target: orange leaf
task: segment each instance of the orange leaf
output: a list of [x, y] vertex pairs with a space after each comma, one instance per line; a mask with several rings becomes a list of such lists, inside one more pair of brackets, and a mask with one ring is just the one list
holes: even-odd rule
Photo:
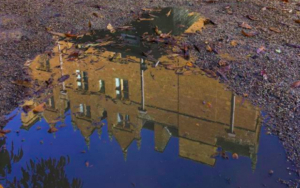
[[33, 111], [35, 113], [39, 113], [44, 111], [46, 106], [46, 105], [47, 104], [43, 103], [39, 105], [34, 108]]
[[243, 30], [241, 32], [244, 36], [248, 37], [252, 37], [258, 34], [256, 33], [258, 32], [254, 32], [252, 31], [253, 32], [248, 32], [248, 33]]
[[282, 32], [278, 29], [274, 27], [270, 27], [269, 30], [270, 30], [277, 33], [281, 33]]
[[296, 81], [292, 84], [291, 85], [290, 87], [295, 88], [299, 87], [300, 85], [300, 81]]
[[77, 35], [73, 35], [73, 34], [66, 33], [65, 35], [66, 37], [75, 38], [77, 37]]
[[251, 20], [253, 21], [257, 21], [260, 20], [256, 17], [251, 15], [247, 15], [246, 17]]
[[239, 157], [237, 153], [233, 153], [232, 156], [233, 159], [238, 159]]
[[193, 63], [189, 62], [188, 63], [187, 61], [186, 66], [191, 67], [195, 66], [194, 65]]
[[11, 130], [0, 130], [1, 135], [2, 134], [6, 134], [11, 132]]
[[236, 40], [232, 40], [230, 43], [230, 45], [234, 47], [238, 45], [238, 42]]
[[252, 29], [252, 27], [248, 24], [244, 22], [242, 22], [239, 26], [246, 29]]
[[58, 129], [54, 127], [51, 127], [48, 131], [48, 133], [53, 133], [58, 131]]
[[207, 45], [206, 48], [206, 49], [208, 52], [212, 52], [213, 50], [211, 46]]

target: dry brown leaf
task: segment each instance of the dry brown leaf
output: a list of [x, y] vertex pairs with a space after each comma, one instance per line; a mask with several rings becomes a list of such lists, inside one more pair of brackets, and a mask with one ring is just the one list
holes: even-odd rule
[[233, 153], [232, 156], [233, 159], [238, 159], [239, 157], [237, 153]]
[[53, 133], [58, 131], [58, 129], [54, 127], [51, 127], [48, 131], [48, 133]]
[[107, 25], [107, 29], [112, 33], [115, 33], [116, 31], [110, 23]]
[[90, 20], [88, 23], [89, 30], [90, 28], [91, 30], [92, 25]]
[[291, 85], [290, 87], [294, 88], [298, 88], [300, 85], [300, 81], [296, 81], [292, 84]]
[[170, 15], [172, 10], [170, 10], [166, 15], [168, 18]]
[[162, 9], [156, 8], [158, 9], [146, 8], [142, 8], [143, 11], [158, 12], [162, 11], [160, 10]]
[[260, 20], [256, 17], [251, 15], [247, 15], [246, 17], [251, 20], [253, 21], [257, 21]]
[[269, 27], [269, 31], [270, 30], [277, 33], [281, 33], [282, 32], [278, 29], [274, 27]]
[[297, 23], [300, 24], [300, 19], [296, 20], [293, 20]]
[[22, 80], [15, 80], [17, 81], [12, 81], [13, 84], [17, 85], [31, 88], [32, 87], [33, 87], [31, 82]]
[[65, 37], [74, 38], [79, 37], [77, 35], [69, 34], [70, 33], [65, 33]]
[[218, 64], [220, 65], [218, 66], [224, 66], [228, 65], [227, 61], [221, 59]]
[[49, 33], [57, 36], [64, 37], [75, 38], [79, 36], [75, 35], [74, 35], [66, 33], [62, 33], [51, 31], [48, 30]]
[[206, 49], [208, 52], [212, 52], [213, 50], [211, 46], [209, 44], [208, 46], [207, 44]]
[[33, 113], [39, 113], [44, 111], [46, 106], [46, 103], [43, 103], [37, 106], [33, 109]]
[[252, 27], [248, 24], [244, 22], [243, 22], [238, 26], [246, 29], [252, 29]]
[[114, 41], [107, 41], [105, 42], [98, 43], [100, 44], [97, 46], [104, 46], [114, 43]]
[[11, 132], [11, 130], [0, 130], [0, 133], [3, 134], [7, 134]]
[[92, 13], [93, 16], [98, 17], [99, 17], [97, 13]]
[[140, 18], [137, 20], [142, 21], [151, 21], [155, 19], [153, 18]]
[[238, 45], [238, 42], [236, 40], [232, 40], [230, 43], [230, 45], [234, 47]]
[[241, 32], [244, 36], [248, 37], [252, 37], [258, 34], [258, 33], [253, 31], [249, 32], [245, 32], [243, 29]]

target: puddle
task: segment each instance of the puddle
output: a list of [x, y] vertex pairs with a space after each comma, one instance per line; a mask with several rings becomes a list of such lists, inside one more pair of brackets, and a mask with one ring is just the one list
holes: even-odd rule
[[[21, 109], [16, 109], [11, 115], [17, 114], [4, 128], [13, 130], [0, 142], [1, 148], [0, 154], [1, 162], [0, 168], [1, 182], [5, 187], [99, 187], [173, 187], [281, 187], [277, 182], [278, 178], [289, 179], [294, 178], [286, 168], [289, 166], [284, 155], [284, 151], [277, 138], [266, 135], [262, 127], [260, 110], [241, 97], [234, 95], [215, 79], [208, 71], [199, 69], [194, 63], [192, 54], [187, 57], [181, 37], [185, 33], [203, 29], [205, 19], [181, 9], [164, 9], [157, 13], [153, 13], [154, 20], [134, 22], [130, 25], [135, 29], [126, 31], [118, 29], [113, 35], [108, 31], [93, 31], [88, 35], [75, 40], [60, 41], [51, 54], [44, 54], [35, 58], [29, 66], [33, 78], [32, 91], [33, 98], [27, 99]], [[156, 25], [164, 33], [172, 32], [172, 37], [160, 37], [154, 29]], [[269, 175], [271, 169], [275, 174]], [[161, 40], [153, 43], [153, 39]]]

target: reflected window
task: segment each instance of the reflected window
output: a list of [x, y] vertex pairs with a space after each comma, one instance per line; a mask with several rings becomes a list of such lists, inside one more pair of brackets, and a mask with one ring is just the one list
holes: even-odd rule
[[121, 79], [119, 78], [115, 78], [116, 94], [116, 98], [123, 100], [128, 100], [129, 98], [129, 87], [128, 80]]
[[55, 109], [55, 107], [54, 96], [50, 97], [47, 101], [47, 105], [46, 106], [50, 108]]
[[77, 88], [81, 90], [88, 90], [89, 86], [88, 88], [88, 73], [84, 71], [76, 70], [76, 78]]
[[130, 120], [129, 115], [125, 114], [127, 115], [123, 115], [119, 113], [117, 115], [117, 125], [122, 127], [125, 128], [130, 128]]
[[49, 56], [45, 54], [43, 55], [41, 55], [39, 59], [39, 65], [38, 69], [44, 71], [49, 72], [50, 70], [50, 63]]
[[80, 104], [79, 107], [80, 116], [85, 117], [86, 117], [90, 118], [91, 116], [91, 110], [90, 106], [88, 106], [84, 104]]
[[105, 93], [105, 81], [103, 80], [99, 80], [99, 92], [101, 93]]

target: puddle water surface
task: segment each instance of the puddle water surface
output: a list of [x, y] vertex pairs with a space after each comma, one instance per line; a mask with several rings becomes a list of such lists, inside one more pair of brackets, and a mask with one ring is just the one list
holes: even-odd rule
[[[44, 54], [35, 58], [29, 67], [34, 81], [34, 97], [25, 101], [21, 112], [18, 108], [12, 114], [18, 115], [6, 125], [5, 129], [12, 129], [11, 133], [1, 140], [0, 165], [1, 184], [7, 187], [138, 187], [144, 188], [174, 187], [281, 187], [277, 182], [278, 178], [288, 179], [295, 178], [285, 169], [289, 166], [284, 155], [284, 151], [277, 138], [265, 135], [262, 125], [260, 110], [241, 97], [234, 95], [216, 80], [208, 77], [209, 73], [201, 70], [194, 65], [192, 55], [187, 57], [185, 49], [177, 46], [183, 33], [200, 31], [204, 25], [204, 19], [180, 9], [163, 9], [161, 12], [146, 16], [144, 20], [130, 24], [135, 29], [121, 28], [112, 34], [108, 31], [94, 31], [79, 39], [60, 41], [51, 54]], [[158, 36], [171, 31], [172, 37]], [[154, 30], [155, 26], [159, 29], [159, 33]], [[272, 175], [268, 173], [274, 171]]]

